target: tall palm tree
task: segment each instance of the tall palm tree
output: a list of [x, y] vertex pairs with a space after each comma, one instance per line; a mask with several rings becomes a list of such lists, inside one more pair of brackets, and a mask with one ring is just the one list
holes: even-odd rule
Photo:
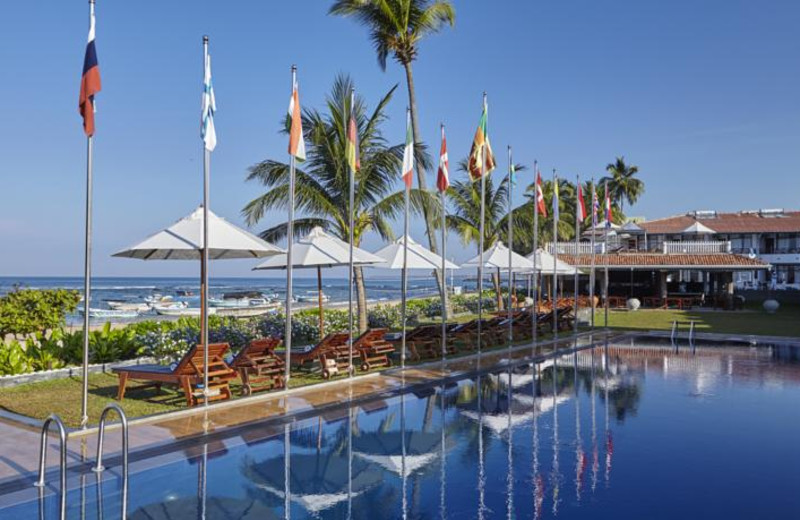
[[624, 212], [624, 205], [626, 200], [631, 205], [635, 204], [638, 199], [645, 191], [645, 186], [643, 181], [635, 177], [639, 170], [637, 166], [626, 164], [623, 156], [616, 158], [615, 162], [610, 163], [606, 166], [606, 170], [611, 175], [601, 179], [601, 185], [607, 182], [611, 199], [620, 207], [620, 211]]
[[[446, 193], [452, 209], [446, 217], [446, 226], [458, 234], [463, 244], [475, 243], [477, 252], [480, 242], [480, 221], [481, 191], [480, 182], [461, 180], [453, 183]], [[508, 201], [509, 179], [505, 175], [495, 188], [492, 174], [485, 179], [484, 203], [485, 207], [483, 241], [484, 251], [489, 249], [498, 241], [508, 242]], [[525, 209], [515, 208], [513, 214], [514, 237], [525, 228]], [[492, 277], [499, 309], [503, 308], [503, 301], [500, 289], [499, 273], [493, 273]], [[466, 159], [459, 162], [459, 171], [468, 171]], [[525, 169], [524, 165], [514, 165], [517, 172]]]
[[[420, 43], [424, 38], [440, 31], [446, 25], [454, 26], [455, 20], [455, 11], [453, 6], [448, 0], [335, 0], [329, 11], [330, 14], [356, 18], [359, 23], [367, 28], [378, 58], [378, 62], [382, 70], [386, 69], [387, 59], [391, 53], [397, 62], [403, 66], [406, 76], [413, 131], [416, 142], [422, 142], [419, 122], [412, 64], [417, 57]], [[422, 207], [430, 249], [437, 253], [437, 244], [435, 230], [435, 201]], [[426, 167], [420, 166], [417, 170], [419, 186], [423, 191], [426, 187]], [[442, 280], [436, 278], [441, 287]]]
[[[296, 168], [296, 209], [305, 216], [294, 220], [295, 236], [301, 236], [318, 225], [344, 241], [349, 241], [349, 170], [346, 158], [347, 124], [351, 108], [350, 93], [354, 85], [349, 76], [338, 76], [326, 101], [328, 113], [324, 115], [316, 110], [306, 109], [303, 114], [303, 126], [307, 147], [307, 159]], [[365, 100], [360, 96], [356, 96], [353, 110], [359, 134], [360, 169], [355, 178], [354, 244], [358, 247], [366, 233], [373, 231], [386, 241], [394, 238], [390, 222], [404, 213], [404, 190], [394, 191], [399, 180], [404, 145], [389, 145], [380, 128], [386, 119], [385, 109], [395, 91], [396, 85], [380, 101], [372, 112], [368, 114]], [[288, 187], [289, 165], [281, 160], [267, 159], [250, 167], [247, 180], [259, 182], [267, 188], [266, 192], [249, 202], [242, 211], [248, 225], [256, 225], [271, 210], [282, 210], [288, 206]], [[361, 330], [366, 328], [367, 321], [365, 288], [362, 268], [356, 268], [355, 274], [358, 308], [358, 325]], [[277, 241], [287, 236], [287, 223], [283, 222], [261, 232], [259, 236], [269, 241]], [[412, 190], [410, 199], [417, 212], [423, 201], [433, 197], [420, 190]], [[417, 145], [415, 155], [419, 164], [429, 164], [429, 159], [423, 147]], [[288, 133], [289, 127], [286, 123], [281, 131]]]

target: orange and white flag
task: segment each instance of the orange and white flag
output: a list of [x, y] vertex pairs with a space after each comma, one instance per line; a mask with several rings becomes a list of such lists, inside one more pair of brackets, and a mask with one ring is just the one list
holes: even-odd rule
[[288, 111], [288, 116], [291, 120], [290, 135], [288, 153], [301, 162], [306, 160], [306, 155], [302, 124], [302, 118], [300, 106], [297, 82], [295, 81], [293, 88]]

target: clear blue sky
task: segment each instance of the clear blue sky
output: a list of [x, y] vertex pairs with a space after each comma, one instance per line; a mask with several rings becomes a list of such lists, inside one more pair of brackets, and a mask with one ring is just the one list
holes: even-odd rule
[[[423, 43], [415, 69], [423, 137], [437, 147], [438, 122], [447, 123], [451, 160], [466, 156], [479, 115], [481, 91], [490, 96], [490, 135], [497, 152], [514, 145], [516, 161], [529, 164], [537, 157], [545, 172], [556, 166], [564, 175], [602, 176], [604, 166], [619, 154], [638, 166], [648, 191], [629, 213], [653, 218], [700, 208], [724, 210], [764, 207], [797, 208], [800, 165], [800, 3], [793, 0], [750, 1], [728, 0], [645, 2], [638, 0], [549, 2], [525, 0], [482, 2], [456, 0], [457, 25]], [[212, 160], [212, 210], [240, 224], [241, 207], [260, 192], [259, 185], [244, 182], [246, 167], [266, 157], [284, 158], [287, 139], [276, 132], [288, 104], [291, 63], [299, 65], [302, 104], [320, 106], [337, 72], [351, 72], [359, 89], [372, 103], [396, 82], [401, 86], [391, 106], [387, 132], [402, 143], [406, 94], [402, 69], [392, 62], [385, 73], [379, 69], [365, 30], [351, 20], [327, 17], [328, 2], [320, 0], [215, 2], [210, 0], [121, 2], [98, 0], [97, 45], [104, 89], [98, 97], [95, 184], [95, 274], [100, 275], [195, 275], [198, 268], [191, 263], [111, 259], [109, 254], [165, 226], [197, 207], [201, 197], [201, 142], [198, 134], [201, 80], [201, 35], [210, 34], [218, 108], [217, 123], [219, 143]], [[0, 21], [3, 115], [0, 121], [0, 244], [0, 275], [78, 275], [82, 270], [85, 145], [76, 105], [87, 27], [86, 1], [43, 0], [7, 3]], [[251, 263], [216, 262], [212, 274], [249, 276]], [[475, 252], [452, 241], [451, 249], [461, 261]], [[411, 227], [416, 239], [423, 240], [419, 221]], [[284, 220], [284, 215], [272, 214], [263, 225]], [[368, 249], [381, 245], [371, 236]]]

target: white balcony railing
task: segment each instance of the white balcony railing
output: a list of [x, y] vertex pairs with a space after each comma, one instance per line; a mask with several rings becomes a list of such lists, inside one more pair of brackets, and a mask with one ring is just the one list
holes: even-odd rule
[[[554, 249], [560, 254], [575, 255], [577, 249], [577, 254], [584, 255], [588, 255], [592, 254], [592, 246], [591, 242], [580, 242], [577, 244], [574, 242], [559, 242], [555, 243], [549, 242], [545, 244], [544, 248], [548, 253], [553, 254]], [[598, 241], [595, 245], [595, 254], [601, 254], [604, 252], [604, 245], [602, 241]]]
[[676, 253], [681, 254], [702, 254], [731, 253], [731, 241], [664, 241], [662, 248], [664, 254]]

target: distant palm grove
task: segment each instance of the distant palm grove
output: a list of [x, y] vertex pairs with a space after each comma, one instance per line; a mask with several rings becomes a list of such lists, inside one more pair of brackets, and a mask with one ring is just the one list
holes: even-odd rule
[[[346, 121], [351, 109], [355, 115], [358, 131], [358, 151], [361, 167], [355, 175], [354, 242], [357, 247], [367, 233], [374, 232], [387, 241], [395, 238], [391, 223], [403, 217], [403, 192], [400, 174], [404, 142], [401, 135], [392, 143], [382, 129], [387, 120], [386, 109], [396, 90], [396, 85], [374, 104], [357, 95], [352, 107], [347, 93], [356, 86], [350, 76], [343, 75], [335, 78], [323, 111], [307, 107], [303, 109], [303, 128], [308, 149], [307, 160], [297, 166], [296, 207], [300, 215], [294, 222], [295, 239], [317, 225], [345, 241], [349, 238], [349, 213]], [[438, 142], [426, 144], [418, 122], [417, 100], [412, 65], [418, 59], [421, 41], [456, 23], [455, 9], [450, 1], [442, 0], [336, 0], [330, 8], [330, 15], [353, 18], [368, 31], [368, 42], [375, 50], [380, 68], [384, 70], [391, 55], [404, 69], [415, 144], [417, 187], [411, 193], [413, 212], [424, 220], [428, 246], [433, 252], [438, 252], [437, 231], [441, 225], [441, 210], [446, 211], [446, 225], [466, 247], [474, 245], [476, 254], [479, 242], [480, 184], [472, 182], [466, 172], [466, 159], [451, 165], [451, 185], [447, 191], [447, 207], [442, 208], [434, 187], [429, 190], [427, 174], [432, 171], [429, 149], [438, 149]], [[538, 219], [538, 229], [534, 230], [535, 172], [527, 176], [531, 184], [514, 188], [515, 192], [524, 194], [524, 201], [509, 211], [508, 200], [509, 176], [499, 168], [486, 179], [485, 194], [484, 250], [489, 249], [498, 241], [508, 242], [508, 219], [513, 217], [513, 249], [524, 256], [531, 253], [536, 232], [539, 242], [574, 239], [577, 185], [564, 177], [575, 178], [578, 172], [559, 172], [559, 219], [557, 237], [553, 237], [553, 180], [543, 178], [542, 189], [549, 214]], [[638, 177], [639, 169], [620, 156], [605, 166], [605, 175], [593, 185], [590, 179], [581, 185], [588, 216], [581, 225], [581, 232], [591, 226], [592, 193], [596, 191], [601, 202], [607, 188], [612, 204], [612, 219], [616, 224], [625, 221], [624, 209], [633, 205], [644, 192], [644, 182]], [[288, 158], [270, 158], [253, 165], [247, 175], [247, 180], [261, 183], [267, 190], [242, 209], [248, 225], [257, 225], [269, 211], [286, 209], [288, 202]], [[366, 297], [362, 270], [356, 266], [355, 280], [360, 328], [366, 327]], [[261, 230], [260, 235], [267, 240], [273, 241], [286, 237], [288, 222], [283, 222]], [[531, 170], [533, 165], [515, 164], [516, 171]], [[290, 124], [282, 122], [278, 131], [288, 133]]]

